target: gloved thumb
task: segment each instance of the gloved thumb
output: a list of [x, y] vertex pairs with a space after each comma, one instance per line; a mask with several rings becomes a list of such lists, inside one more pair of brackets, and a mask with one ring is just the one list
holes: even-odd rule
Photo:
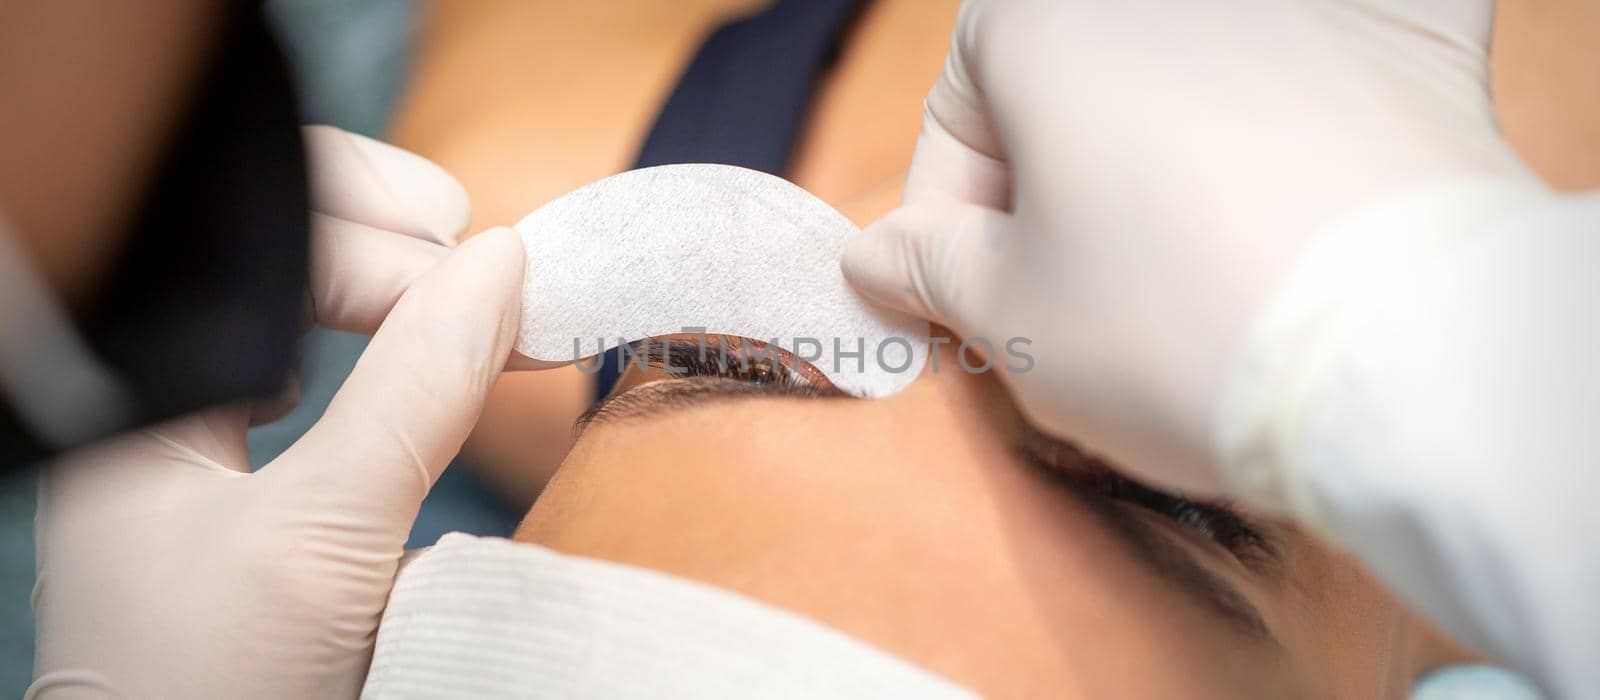
[[395, 534], [395, 554], [424, 495], [459, 449], [476, 420], [489, 389], [504, 367], [517, 331], [525, 256], [518, 233], [509, 229], [493, 229], [470, 239], [410, 286], [391, 311], [322, 417], [301, 439], [257, 476], [291, 479], [293, 495], [370, 530]]
[[931, 198], [895, 209], [846, 244], [841, 263], [843, 274], [856, 290], [878, 304], [937, 322], [965, 335], [983, 332], [982, 322], [990, 306], [991, 274], [1000, 267], [1000, 257], [1012, 216], [1007, 213], [947, 198]]
[[981, 69], [980, 53], [986, 44], [980, 38], [987, 28], [992, 3], [970, 0], [961, 7], [942, 73], [925, 99], [923, 123], [905, 187], [905, 203], [944, 197], [1001, 210], [1009, 210], [1010, 170], [989, 103], [989, 93], [995, 86], [988, 84]]

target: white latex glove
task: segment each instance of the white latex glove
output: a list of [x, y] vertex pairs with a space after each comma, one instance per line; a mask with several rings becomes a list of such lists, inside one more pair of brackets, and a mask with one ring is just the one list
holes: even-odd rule
[[69, 455], [43, 473], [37, 522], [38, 580], [33, 598], [38, 622], [37, 676], [29, 697], [244, 698], [354, 697], [362, 684], [378, 623], [410, 528], [425, 493], [463, 443], [490, 385], [507, 361], [518, 320], [524, 256], [518, 235], [508, 229], [489, 231], [450, 251], [469, 216], [465, 193], [447, 173], [415, 155], [328, 127], [306, 130], [313, 162], [314, 264], [310, 294], [318, 324], [377, 334], [320, 421], [288, 451], [258, 472], [251, 474], [244, 445], [251, 407], [223, 407], [129, 434]]
[[[1318, 232], [1389, 197], [1484, 179], [1484, 192], [1522, 192], [1531, 179], [1497, 132], [1486, 84], [1491, 0], [1233, 0], [1206, 3], [1175, 0], [968, 0], [961, 13], [944, 73], [927, 99], [925, 120], [902, 207], [875, 224], [846, 251], [842, 270], [858, 289], [882, 303], [938, 321], [965, 336], [1030, 339], [1036, 366], [1026, 373], [1001, 373], [1029, 418], [1047, 431], [1080, 440], [1148, 482], [1205, 496], [1224, 490], [1273, 508], [1292, 498], [1277, 475], [1264, 472], [1220, 478], [1213, 428], [1248, 330]], [[1222, 442], [1259, 439], [1235, 434]]]

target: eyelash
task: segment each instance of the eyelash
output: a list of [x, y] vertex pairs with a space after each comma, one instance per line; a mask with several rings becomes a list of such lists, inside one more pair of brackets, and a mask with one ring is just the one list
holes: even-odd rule
[[1266, 536], [1252, 524], [1224, 504], [1199, 502], [1153, 490], [1120, 477], [1117, 482], [1101, 490], [1102, 496], [1149, 510], [1172, 520], [1181, 526], [1196, 531], [1222, 546], [1242, 561], [1257, 561], [1270, 557], [1273, 550]]
[[737, 380], [753, 384], [773, 384], [798, 387], [810, 386], [811, 382], [799, 372], [769, 355], [760, 352], [740, 353], [728, 347], [727, 339], [709, 335], [706, 342], [671, 339], [645, 339], [628, 344], [631, 353], [644, 355], [646, 364], [653, 368], [677, 370], [680, 377], [712, 377]]
[[1224, 503], [1200, 502], [1152, 489], [1121, 475], [1099, 459], [1069, 444], [1031, 435], [1024, 439], [1024, 455], [1028, 461], [1077, 492], [1138, 507], [1157, 514], [1210, 539], [1226, 549], [1243, 563], [1252, 564], [1275, 559], [1275, 545], [1261, 530]]

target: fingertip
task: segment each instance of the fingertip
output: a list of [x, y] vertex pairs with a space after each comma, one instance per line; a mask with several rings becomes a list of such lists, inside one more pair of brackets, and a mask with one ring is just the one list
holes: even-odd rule
[[315, 323], [326, 327], [367, 334], [373, 333], [407, 288], [447, 258], [452, 249], [418, 238], [401, 235], [316, 212], [313, 216], [312, 262], [309, 289]]
[[867, 228], [862, 235], [846, 243], [840, 268], [851, 285], [861, 294], [881, 305], [948, 326], [960, 333], [969, 332], [985, 322], [991, 280], [1009, 267], [999, 244], [1007, 239], [1010, 219], [1007, 213], [944, 197], [901, 206]]
[[926, 309], [915, 303], [915, 282], [912, 278], [913, 271], [908, 262], [905, 230], [898, 224], [897, 210], [867, 227], [859, 236], [853, 237], [846, 242], [841, 258], [841, 273], [856, 291], [876, 303], [893, 309], [926, 317]]
[[458, 254], [471, 257], [478, 264], [494, 270], [496, 275], [515, 278], [514, 283], [507, 281], [507, 291], [513, 290], [519, 299], [526, 264], [526, 257], [522, 238], [518, 232], [508, 227], [493, 227], [471, 237], [458, 248]]
[[495, 227], [473, 236], [456, 248], [423, 284], [435, 288], [421, 293], [435, 299], [434, 303], [457, 305], [460, 319], [479, 318], [472, 323], [487, 323], [486, 315], [495, 315], [502, 335], [514, 336], [520, 319], [521, 297], [526, 261], [520, 236], [511, 228]]
[[495, 226], [487, 229], [471, 237], [459, 247], [464, 249], [468, 247], [493, 249], [500, 256], [521, 262], [521, 255], [523, 251], [523, 245], [521, 235], [514, 228], [503, 226]]
[[470, 203], [464, 187], [440, 166], [416, 154], [382, 142], [329, 126], [307, 126], [304, 132], [310, 163], [316, 208], [330, 215], [367, 225], [446, 245], [454, 245], [467, 226], [470, 216]]
[[400, 231], [447, 245], [454, 245], [468, 225], [470, 208], [468, 196], [463, 186], [443, 168], [423, 157], [391, 145], [353, 133], [343, 133], [355, 153], [365, 160], [375, 180], [386, 188], [395, 212], [404, 216], [409, 229]]

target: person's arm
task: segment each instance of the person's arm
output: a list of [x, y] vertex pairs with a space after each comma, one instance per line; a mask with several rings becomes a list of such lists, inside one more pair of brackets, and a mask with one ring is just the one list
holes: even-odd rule
[[1600, 374], [1595, 365], [1600, 349], [1600, 197], [1504, 196], [1457, 190], [1397, 202], [1340, 230], [1322, 256], [1303, 267], [1257, 328], [1231, 412], [1221, 422], [1231, 479], [1257, 490], [1283, 492], [1297, 515], [1363, 558], [1390, 584], [1453, 634], [1529, 671], [1560, 692], [1573, 694], [1600, 684], [1600, 622], [1589, 609], [1600, 582], [1600, 560], [1591, 548], [1600, 517], [1589, 496], [1600, 488]]

